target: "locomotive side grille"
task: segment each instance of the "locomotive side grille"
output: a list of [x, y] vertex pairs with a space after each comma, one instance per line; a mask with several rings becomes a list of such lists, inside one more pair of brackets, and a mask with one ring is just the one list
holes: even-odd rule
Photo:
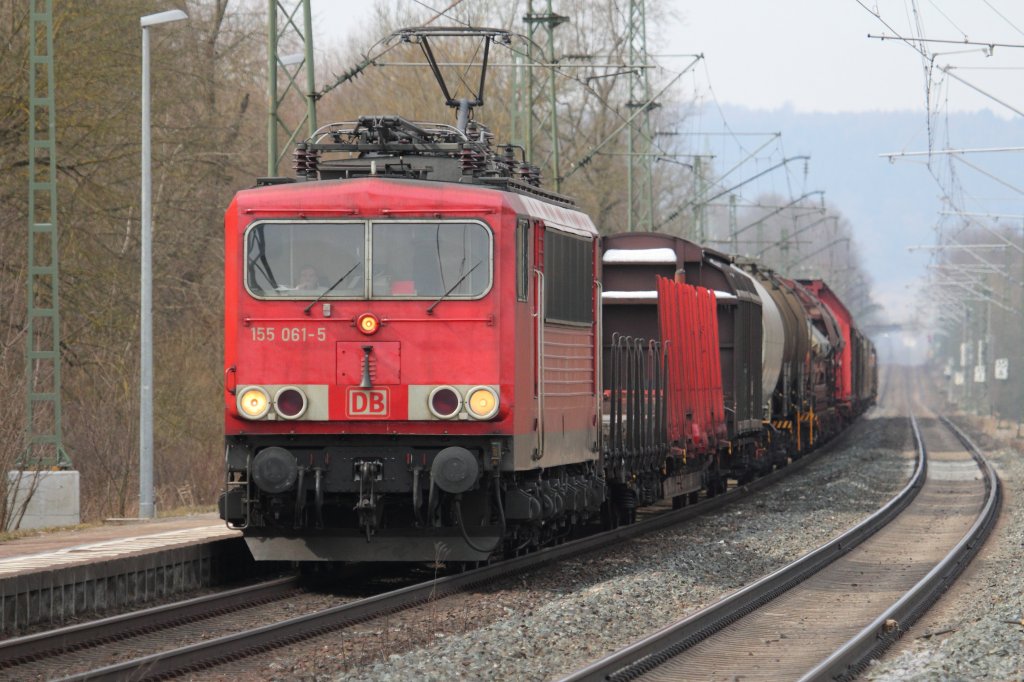
[[594, 341], [592, 329], [569, 329], [547, 326], [545, 330], [544, 355], [544, 375], [545, 395], [549, 397], [563, 397], [592, 396], [594, 384]]

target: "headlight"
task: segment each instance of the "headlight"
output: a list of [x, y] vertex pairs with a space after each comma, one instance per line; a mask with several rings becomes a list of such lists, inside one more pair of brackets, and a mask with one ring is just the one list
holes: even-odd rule
[[433, 389], [428, 398], [428, 407], [433, 415], [441, 419], [448, 419], [457, 415], [461, 407], [462, 401], [461, 397], [455, 389], [449, 386], [440, 386]]
[[467, 394], [467, 403], [468, 411], [474, 418], [483, 420], [493, 418], [498, 410], [499, 400], [495, 391], [489, 387], [479, 386], [470, 389]]
[[269, 396], [265, 390], [259, 387], [249, 387], [242, 392], [239, 397], [237, 402], [239, 410], [242, 416], [251, 419], [260, 419], [268, 413], [270, 406], [270, 401]]
[[299, 388], [292, 386], [288, 386], [280, 389], [276, 392], [274, 403], [275, 410], [283, 419], [297, 419], [305, 413], [308, 403], [305, 394]]

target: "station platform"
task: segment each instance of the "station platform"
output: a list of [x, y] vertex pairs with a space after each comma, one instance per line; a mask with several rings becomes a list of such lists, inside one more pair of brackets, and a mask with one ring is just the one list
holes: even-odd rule
[[240, 536], [239, 532], [228, 529], [215, 512], [204, 514], [148, 520], [124, 520], [87, 528], [42, 532], [0, 543], [0, 579], [22, 572], [32, 572], [43, 568], [93, 562], [101, 559], [193, 542], [201, 542]]
[[239, 531], [228, 529], [215, 513], [143, 521], [127, 520], [88, 528], [40, 533], [0, 543], [0, 637], [17, 636], [40, 626], [53, 627], [106, 615], [120, 609], [171, 599], [195, 590], [248, 578], [279, 567], [254, 563]]

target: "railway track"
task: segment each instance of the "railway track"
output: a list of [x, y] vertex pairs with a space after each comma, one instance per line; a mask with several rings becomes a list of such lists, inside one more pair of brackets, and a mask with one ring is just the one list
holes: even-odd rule
[[66, 661], [68, 656], [78, 652], [84, 652], [117, 642], [124, 642], [169, 628], [197, 623], [215, 617], [290, 598], [301, 593], [298, 576], [280, 578], [222, 592], [39, 633], [0, 641], [0, 679], [24, 679], [37, 673], [36, 664], [59, 657]]
[[249, 629], [270, 619], [280, 620], [287, 616], [317, 611], [340, 600], [356, 601], [368, 595], [394, 589], [394, 583], [407, 584], [411, 580], [422, 581], [422, 573], [386, 571], [370, 575], [365, 566], [352, 566], [343, 574], [335, 575], [344, 587], [327, 594], [316, 586], [315, 580], [292, 575], [195, 598], [29, 635], [0, 641], [0, 680], [55, 679], [76, 670], [87, 671], [106, 666], [110, 661], [132, 659], [156, 650], [177, 648], [182, 642], [206, 639], [228, 632]]
[[896, 639], [949, 587], [976, 552], [996, 521], [1000, 498], [998, 477], [969, 439], [947, 420], [929, 419], [921, 426], [911, 417], [919, 454], [915, 474], [907, 486], [879, 511], [854, 528], [806, 556], [697, 613], [567, 676], [565, 680], [689, 679], [710, 680], [802, 679], [806, 680], [852, 679]]
[[89, 651], [83, 661], [123, 660], [124, 654], [103, 653], [107, 644], [177, 626], [288, 597], [301, 591], [297, 578], [287, 578], [247, 588], [6, 641], [0, 643], [0, 679], [25, 679], [26, 673], [37, 674], [32, 666], [61, 655], [60, 667], [51, 666], [42, 676], [54, 678], [54, 668], [68, 680], [98, 680], [145, 679], [194, 671], [238, 659], [309, 638], [480, 587], [497, 580], [622, 542], [643, 534], [667, 528], [743, 499], [804, 468], [828, 450], [826, 446], [775, 472], [724, 494], [681, 509], [666, 511], [633, 524], [481, 568], [412, 585], [298, 616], [216, 637], [203, 630], [202, 640], [109, 665], [93, 663], [91, 668], [67, 665], [66, 653]]

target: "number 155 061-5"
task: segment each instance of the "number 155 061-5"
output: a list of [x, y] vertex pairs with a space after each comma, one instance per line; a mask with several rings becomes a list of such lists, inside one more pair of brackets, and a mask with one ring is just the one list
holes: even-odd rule
[[323, 342], [327, 340], [326, 328], [322, 327], [311, 329], [304, 327], [284, 327], [280, 328], [255, 326], [251, 328], [252, 334], [252, 341], [259, 342], [269, 342], [277, 340], [284, 342]]

